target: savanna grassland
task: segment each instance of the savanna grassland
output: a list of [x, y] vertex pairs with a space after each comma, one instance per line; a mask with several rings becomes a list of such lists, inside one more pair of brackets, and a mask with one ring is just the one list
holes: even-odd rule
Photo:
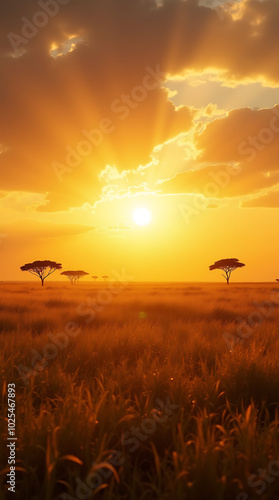
[[1, 453], [1, 500], [7, 497], [6, 471], [7, 461], [6, 443], [7, 431], [7, 383], [16, 383], [16, 423], [17, 451], [16, 491], [10, 498], [24, 500], [79, 499], [90, 498], [140, 500], [166, 499], [213, 500], [279, 499], [279, 361], [279, 290], [276, 285], [260, 284], [149, 284], [126, 284], [115, 293], [108, 293], [109, 284], [82, 284], [76, 285], [46, 283], [44, 288], [35, 283], [0, 284], [1, 428], [3, 435]]

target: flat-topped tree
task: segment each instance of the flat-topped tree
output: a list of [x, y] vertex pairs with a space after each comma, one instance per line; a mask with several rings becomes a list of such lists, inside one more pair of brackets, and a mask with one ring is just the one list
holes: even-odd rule
[[75, 282], [77, 282], [78, 284], [79, 280], [80, 279], [86, 276], [87, 275], [89, 275], [89, 273], [82, 270], [78, 270], [80, 271], [76, 271], [75, 276]]
[[67, 276], [70, 281], [72, 285], [78, 283], [79, 279], [89, 274], [90, 273], [85, 272], [81, 270], [76, 270], [78, 271], [65, 271], [60, 274], [63, 275]]
[[209, 266], [209, 270], [211, 271], [216, 269], [221, 270], [225, 273], [221, 275], [226, 279], [228, 285], [229, 284], [231, 273], [238, 268], [244, 267], [246, 265], [240, 262], [239, 263], [239, 259], [233, 258], [222, 259], [218, 261], [216, 261], [213, 265]]
[[53, 261], [47, 260], [43, 261], [35, 261], [32, 263], [25, 264], [25, 265], [19, 268], [23, 271], [27, 271], [31, 274], [35, 275], [41, 279], [42, 287], [44, 284], [44, 280], [49, 276], [55, 272], [57, 270], [62, 269], [62, 265]]
[[109, 279], [109, 276], [102, 276], [102, 280], [103, 278], [105, 282]]
[[92, 278], [94, 279], [95, 283], [98, 278], [98, 276], [92, 276]]

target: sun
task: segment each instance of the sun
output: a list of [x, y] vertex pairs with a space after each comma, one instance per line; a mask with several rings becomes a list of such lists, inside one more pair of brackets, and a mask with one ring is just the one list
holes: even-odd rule
[[136, 224], [140, 226], [142, 226], [146, 225], [150, 222], [151, 218], [151, 215], [148, 209], [144, 208], [137, 208], [133, 213], [133, 219]]

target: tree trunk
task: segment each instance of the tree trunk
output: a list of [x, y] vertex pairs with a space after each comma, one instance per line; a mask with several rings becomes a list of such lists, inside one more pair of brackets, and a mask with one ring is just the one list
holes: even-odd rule
[[42, 286], [44, 286], [44, 280], [42, 279], [41, 278]]
[[227, 278], [227, 285], [229, 285], [229, 278]]

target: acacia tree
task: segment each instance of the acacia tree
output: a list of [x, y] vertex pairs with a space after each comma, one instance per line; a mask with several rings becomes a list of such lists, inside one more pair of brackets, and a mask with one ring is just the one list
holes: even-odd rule
[[95, 283], [98, 278], [98, 276], [92, 276], [92, 278], [94, 279]]
[[63, 275], [67, 276], [70, 281], [72, 285], [78, 283], [80, 278], [81, 278], [89, 274], [90, 273], [85, 272], [81, 270], [77, 270], [79, 271], [65, 271], [60, 274]]
[[25, 264], [25, 265], [19, 268], [23, 271], [27, 271], [32, 274], [40, 278], [42, 286], [44, 285], [44, 280], [49, 276], [55, 272], [57, 270], [62, 269], [62, 265], [53, 261], [46, 260], [44, 261], [35, 261], [32, 263]]
[[211, 271], [216, 269], [220, 269], [225, 273], [221, 275], [226, 279], [228, 285], [230, 281], [231, 274], [235, 269], [240, 268], [245, 266], [246, 265], [240, 262], [239, 263], [239, 259], [234, 258], [231, 258], [227, 259], [222, 259], [218, 261], [216, 261], [213, 265], [209, 266], [209, 270]]
[[107, 279], [108, 281], [109, 276], [102, 276], [102, 277], [106, 283]]

